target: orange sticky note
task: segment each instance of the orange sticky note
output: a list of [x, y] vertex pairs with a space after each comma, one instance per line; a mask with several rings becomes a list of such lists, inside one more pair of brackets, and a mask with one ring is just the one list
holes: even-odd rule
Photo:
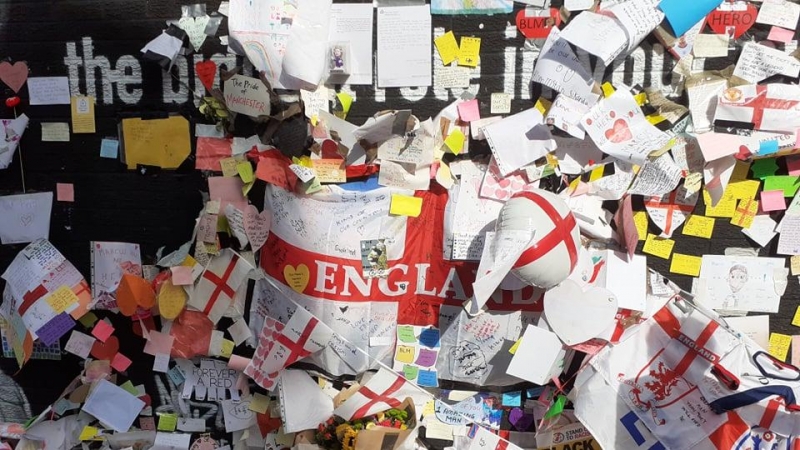
[[136, 311], [138, 307], [149, 309], [155, 305], [155, 293], [148, 281], [140, 277], [129, 274], [123, 274], [117, 292], [117, 303], [120, 310], [125, 316], [132, 316]]

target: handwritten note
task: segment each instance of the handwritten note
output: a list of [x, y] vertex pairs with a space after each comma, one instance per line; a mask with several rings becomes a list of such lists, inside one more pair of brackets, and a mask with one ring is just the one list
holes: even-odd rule
[[678, 253], [673, 253], [672, 260], [670, 267], [670, 272], [678, 274], [687, 275], [695, 277], [699, 276], [702, 262], [702, 257], [682, 254]]
[[648, 234], [644, 245], [642, 251], [649, 254], [665, 259], [669, 259], [675, 244], [674, 240], [666, 238], [661, 238], [656, 235]]
[[691, 215], [684, 224], [683, 231], [684, 235], [700, 237], [708, 239], [712, 237], [715, 222], [714, 218], [696, 215]]
[[123, 148], [128, 169], [135, 169], [140, 164], [160, 167], [167, 169], [176, 169], [188, 157], [191, 151], [189, 124], [183, 116], [173, 116], [165, 119], [144, 120], [137, 118], [122, 119]]
[[254, 117], [263, 116], [267, 116], [271, 113], [269, 91], [262, 81], [258, 79], [241, 75], [235, 75], [224, 82], [226, 106], [229, 110]]
[[511, 102], [512, 96], [506, 93], [492, 93], [491, 96], [490, 112], [493, 114], [505, 114], [510, 113], [511, 107]]
[[41, 137], [43, 142], [70, 142], [70, 131], [68, 123], [56, 122], [42, 122], [41, 125], [42, 136]]
[[757, 83], [762, 80], [771, 76], [779, 74], [785, 75], [789, 77], [797, 77], [800, 72], [800, 61], [784, 52], [751, 42], [745, 44], [741, 54], [736, 64], [733, 75], [753, 83]]
[[462, 37], [460, 41], [460, 47], [458, 57], [458, 66], [477, 67], [481, 43], [481, 39], [476, 37]]
[[452, 31], [450, 31], [435, 39], [434, 42], [444, 65], [448, 65], [458, 58], [460, 52], [458, 44]]
[[0, 241], [5, 244], [25, 243], [35, 241], [36, 239], [49, 237], [50, 221], [53, 197], [52, 191], [39, 193], [5, 196], [0, 197], [0, 209], [3, 219], [0, 223]]
[[792, 340], [791, 336], [778, 333], [770, 333], [768, 353], [781, 361], [785, 361], [787, 357], [790, 344]]
[[30, 98], [30, 105], [70, 105], [70, 93], [68, 77], [30, 77], [27, 82]]

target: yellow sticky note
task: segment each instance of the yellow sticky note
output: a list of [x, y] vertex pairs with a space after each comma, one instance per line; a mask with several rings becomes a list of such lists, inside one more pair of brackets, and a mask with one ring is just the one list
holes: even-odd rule
[[249, 405], [249, 409], [256, 412], [261, 414], [265, 414], [269, 406], [270, 401], [269, 397], [258, 393], [254, 393]]
[[237, 175], [237, 165], [239, 161], [233, 157], [228, 157], [220, 160], [220, 165], [223, 175], [227, 177], [232, 177]]
[[603, 165], [593, 169], [590, 173], [589, 180], [589, 182], [592, 182], [602, 178], [605, 170], [605, 165]]
[[729, 188], [731, 183], [741, 182], [739, 181], [747, 180], [747, 176], [752, 162], [746, 161], [736, 160], [735, 164], [729, 180]]
[[643, 106], [647, 100], [647, 96], [645, 92], [642, 92], [634, 96], [634, 98], [638, 106]]
[[604, 82], [601, 86], [604, 97], [608, 97], [612, 95], [615, 91], [614, 87], [608, 82]]
[[85, 426], [81, 432], [79, 436], [79, 440], [84, 441], [91, 440], [97, 435], [99, 431], [98, 428], [90, 426]]
[[160, 431], [166, 431], [170, 432], [175, 431], [177, 424], [178, 417], [176, 413], [164, 414], [159, 413], [158, 416], [159, 417], [158, 421], [157, 430]]
[[481, 39], [474, 37], [462, 37], [460, 41], [460, 48], [458, 56], [458, 66], [476, 67], [478, 63], [481, 43]]
[[800, 306], [798, 306], [795, 313], [791, 323], [792, 325], [800, 327]]
[[160, 286], [157, 298], [160, 315], [165, 319], [173, 320], [183, 311], [187, 301], [187, 296], [185, 291], [182, 286], [175, 285], [171, 279], [167, 279]]
[[735, 212], [737, 200], [730, 195], [724, 194], [716, 206], [711, 206], [711, 199], [710, 195], [706, 189], [704, 189], [703, 193], [706, 210], [705, 215], [711, 217], [728, 218], [732, 218]]
[[647, 238], [642, 250], [646, 253], [665, 259], [669, 259], [673, 249], [675, 242], [674, 240], [666, 238], [661, 238], [652, 234], [647, 234]]
[[244, 197], [248, 197], [247, 196], [253, 186], [255, 182], [254, 179], [253, 181], [246, 183], [243, 184], [242, 189], [242, 193]]
[[791, 336], [783, 334], [777, 333], [771, 333], [769, 341], [769, 354], [782, 361], [785, 361], [787, 357], [789, 348], [791, 341]]
[[670, 269], [671, 273], [686, 275], [697, 277], [700, 273], [702, 261], [702, 257], [682, 254], [678, 253], [673, 253]]
[[250, 183], [254, 181], [254, 173], [252, 165], [249, 161], [241, 161], [237, 163], [236, 169], [240, 177], [244, 183]]
[[708, 239], [712, 237], [715, 222], [714, 218], [691, 214], [685, 223], [682, 232], [685, 235], [705, 238]]
[[640, 241], [645, 239], [647, 235], [648, 225], [649, 221], [647, 215], [645, 211], [638, 211], [634, 213], [633, 217]]
[[760, 182], [756, 180], [745, 180], [732, 183], [728, 185], [725, 191], [725, 195], [741, 200], [744, 199], [754, 199], [760, 187]]
[[121, 388], [132, 395], [137, 396], [138, 396], [138, 391], [131, 381], [129, 380], [119, 386]]
[[548, 110], [552, 106], [552, 102], [548, 100], [543, 98], [539, 98], [534, 106], [542, 115], [546, 115]]
[[391, 194], [390, 214], [413, 217], [418, 217], [421, 213], [423, 198], [417, 197], [399, 194]]
[[792, 275], [800, 275], [800, 255], [795, 255], [790, 257], [790, 267]]
[[398, 346], [397, 351], [395, 357], [396, 360], [403, 363], [413, 363], [415, 355], [415, 351], [414, 347], [408, 346]]
[[166, 169], [177, 169], [189, 155], [191, 150], [189, 123], [183, 116], [173, 116], [163, 119], [143, 120], [139, 118], [122, 119], [123, 146], [128, 170], [136, 169], [138, 164], [156, 166]]
[[316, 173], [316, 178], [319, 182], [330, 183], [342, 183], [347, 181], [346, 169], [344, 160], [338, 159], [319, 159], [313, 161], [313, 168]]
[[433, 414], [435, 414], [435, 401], [433, 400], [429, 400], [424, 406], [422, 412], [422, 416], [423, 418]]
[[94, 97], [85, 96], [73, 96], [71, 99], [71, 110], [72, 132], [76, 134], [85, 133], [96, 133]]
[[445, 144], [451, 151], [453, 153], [457, 155], [460, 153], [463, 147], [465, 139], [465, 136], [461, 130], [457, 128], [450, 132], [450, 133], [445, 140]]
[[220, 356], [224, 358], [230, 358], [234, 349], [235, 345], [233, 341], [227, 339], [223, 339], [221, 345]]
[[509, 348], [509, 353], [513, 354], [511, 355], [515, 354], [520, 345], [521, 341], [521, 338], [520, 338], [513, 344], [511, 348]]
[[759, 202], [751, 199], [743, 199], [739, 200], [730, 223], [748, 230], [751, 226], [755, 216], [758, 212]]
[[65, 311], [71, 306], [78, 303], [79, 299], [69, 286], [64, 285], [59, 288], [46, 297], [46, 301], [57, 314], [59, 314]]
[[[342, 111], [344, 116], [348, 114], [353, 102], [353, 97], [345, 92], [340, 92], [336, 94], [336, 96], [342, 106]], [[340, 117], [344, 119], [345, 117]]]
[[444, 65], [448, 65], [458, 57], [460, 52], [458, 44], [452, 31], [450, 31], [435, 39], [434, 42]]

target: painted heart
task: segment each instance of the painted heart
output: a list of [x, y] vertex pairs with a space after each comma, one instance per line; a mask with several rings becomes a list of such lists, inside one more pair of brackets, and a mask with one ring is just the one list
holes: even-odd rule
[[504, 189], [509, 187], [511, 184], [511, 180], [507, 178], [502, 178], [504, 179], [501, 179], [497, 182], [498, 186], [499, 186]]
[[184, 17], [179, 20], [178, 26], [186, 32], [192, 46], [195, 50], [199, 50], [202, 46], [206, 38], [205, 30], [210, 18], [207, 14], [200, 17]]
[[554, 26], [557, 27], [561, 24], [561, 18], [557, 8], [550, 8], [547, 10], [531, 10], [524, 8], [517, 13], [516, 20], [516, 24], [521, 33], [528, 39], [545, 38], [549, 35], [550, 31]]
[[217, 64], [211, 60], [207, 60], [196, 63], [195, 67], [195, 71], [198, 77], [205, 88], [209, 91], [213, 90], [213, 86], [217, 72]]
[[112, 360], [119, 350], [119, 342], [117, 337], [112, 335], [104, 342], [96, 340], [90, 352], [92, 356], [93, 356], [99, 360]]
[[262, 247], [267, 240], [269, 235], [271, 223], [271, 215], [269, 210], [264, 210], [260, 214], [255, 206], [249, 205], [246, 210], [244, 216], [244, 222], [245, 232], [250, 243], [253, 251], [256, 251]]
[[578, 284], [570, 280], [566, 280], [545, 292], [544, 297], [544, 312], [548, 323], [554, 331], [565, 344], [570, 345], [579, 344], [597, 336], [613, 323], [617, 310], [617, 300], [613, 293], [603, 288], [592, 288], [584, 292]]
[[299, 293], [303, 292], [308, 284], [309, 280], [309, 268], [304, 264], [299, 264], [296, 268], [287, 264], [284, 268], [284, 276], [287, 283], [293, 290]]
[[12, 96], [14, 97], [10, 97], [5, 100], [5, 103], [7, 107], [12, 108], [20, 104], [20, 98], [16, 96]]
[[497, 199], [502, 200], [509, 196], [509, 194], [504, 190], [496, 190], [494, 194]]
[[0, 63], [0, 80], [10, 87], [17, 94], [21, 88], [25, 83], [28, 77], [28, 67], [26, 63], [18, 61], [12, 65], [8, 62], [4, 62]]
[[726, 35], [728, 27], [734, 27], [734, 39], [737, 39], [753, 26], [758, 13], [756, 8], [753, 4], [748, 3], [746, 9], [736, 11], [715, 9], [707, 17], [707, 22], [710, 28], [717, 34]]
[[340, 159], [341, 155], [338, 153], [339, 147], [335, 140], [327, 139], [323, 141], [321, 147], [322, 159]]
[[622, 119], [617, 119], [611, 128], [605, 131], [605, 136], [610, 142], [615, 143], [621, 143], [632, 139], [632, 135], [626, 121]]
[[514, 180], [516, 181], [512, 181], [511, 188], [514, 192], [516, 192], [522, 190], [525, 184], [520, 181]]
[[534, 418], [533, 414], [527, 414], [521, 409], [516, 407], [511, 409], [509, 413], [509, 422], [519, 431], [527, 431], [533, 422]]

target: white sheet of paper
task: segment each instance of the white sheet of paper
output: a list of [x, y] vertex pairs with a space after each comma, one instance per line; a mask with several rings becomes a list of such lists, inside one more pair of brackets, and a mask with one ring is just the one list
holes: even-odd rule
[[30, 97], [30, 105], [70, 105], [70, 94], [68, 77], [32, 77], [27, 79], [27, 84]]
[[570, 21], [560, 34], [564, 39], [575, 45], [600, 58], [606, 66], [625, 50], [628, 45], [628, 39], [625, 30], [617, 20], [610, 16], [597, 14], [586, 10]]
[[4, 169], [8, 167], [12, 161], [15, 151], [24, 132], [27, 127], [29, 120], [25, 114], [22, 114], [14, 119], [4, 119], [0, 120], [0, 169]]
[[82, 409], [95, 417], [108, 427], [120, 433], [127, 432], [145, 405], [144, 402], [120, 387], [106, 380], [100, 380], [91, 391]]
[[242, 317], [233, 323], [227, 330], [233, 339], [234, 342], [237, 346], [244, 342], [252, 336], [251, 332], [246, 321]]
[[676, 164], [671, 155], [667, 152], [654, 160], [648, 160], [638, 174], [627, 193], [650, 196], [665, 194], [675, 189], [679, 183], [682, 177], [682, 169]]
[[630, 260], [624, 252], [607, 251], [606, 262], [606, 273], [605, 288], [613, 292], [617, 299], [618, 307], [638, 311], [646, 311], [647, 303], [647, 259], [645, 255], [634, 255]]
[[4, 219], [0, 223], [0, 241], [4, 244], [28, 243], [40, 238], [49, 238], [50, 220], [53, 196], [52, 192], [37, 193], [6, 196], [0, 197], [0, 213]]
[[281, 412], [285, 432], [295, 432], [315, 428], [318, 424], [323, 422], [333, 414], [333, 401], [305, 371], [299, 370], [284, 370], [281, 374], [279, 387]]
[[430, 183], [430, 165], [418, 165], [411, 163], [398, 163], [390, 161], [382, 161], [378, 179], [378, 183], [383, 186], [389, 186], [402, 189], [421, 190], [428, 190]]
[[379, 88], [430, 86], [432, 69], [432, 48], [431, 19], [430, 8], [428, 4], [414, 6], [386, 7], [378, 7], [377, 32], [377, 79]]
[[151, 450], [188, 450], [191, 439], [191, 434], [187, 433], [175, 433], [157, 432], [156, 435], [154, 444]]
[[63, 349], [84, 359], [87, 358], [95, 341], [94, 337], [85, 334], [78, 331], [73, 330], [68, 341]]
[[777, 223], [767, 214], [763, 214], [754, 216], [750, 229], [741, 229], [743, 233], [762, 247], [767, 246], [777, 233], [775, 230]]
[[599, 95], [592, 93], [593, 80], [591, 76], [582, 65], [557, 27], [553, 27], [542, 49], [534, 67], [532, 81], [545, 85], [589, 107], [593, 106], [597, 101]]
[[499, 168], [504, 176], [544, 156], [550, 151], [555, 150], [555, 143], [548, 128], [543, 124], [543, 116], [537, 109], [531, 108], [486, 126], [483, 130]]
[[723, 34], [698, 34], [695, 39], [694, 45], [692, 50], [695, 57], [699, 58], [714, 57], [725, 57], [728, 55], [729, 37]]
[[636, 48], [642, 41], [649, 34], [661, 23], [665, 16], [656, 6], [659, 1], [648, 0], [632, 1], [619, 3], [608, 8], [604, 8], [604, 12], [608, 12], [614, 15], [619, 21], [627, 35], [627, 51], [629, 52]]
[[753, 83], [757, 83], [764, 79], [777, 74], [781, 74], [790, 77], [796, 78], [800, 73], [800, 61], [784, 52], [761, 45], [750, 42], [746, 43], [736, 64], [733, 75], [741, 78]]
[[[346, 158], [346, 165], [361, 164], [365, 164], [365, 150], [358, 144], [356, 139], [353, 137], [353, 133], [358, 127], [351, 123], [337, 117], [329, 112], [319, 110], [319, 120], [324, 122], [329, 131], [336, 131], [342, 140], [341, 143], [350, 149]], [[312, 160], [316, 154], [312, 153]]]
[[562, 343], [556, 334], [541, 328], [529, 324], [526, 329], [521, 341], [507, 369], [508, 374], [524, 380], [543, 385], [549, 382], [551, 378], [558, 375], [563, 367], [563, 359], [565, 354]]
[[600, 161], [603, 157], [602, 152], [591, 139], [585, 139], [581, 140], [558, 136], [552, 136], [557, 146], [555, 153], [559, 161], [559, 168], [561, 172], [572, 175], [576, 175], [581, 173], [590, 161]]
[[41, 138], [42, 142], [70, 142], [70, 131], [69, 124], [65, 122], [41, 122]]
[[689, 106], [695, 133], [704, 133], [712, 129], [712, 122], [716, 111], [718, 94], [721, 94], [727, 85], [727, 80], [723, 78], [719, 78], [699, 83], [688, 84], [686, 89], [689, 102]]
[[256, 424], [256, 413], [249, 409], [251, 399], [243, 399], [241, 401], [235, 402], [229, 398], [220, 402], [223, 413], [226, 432], [232, 432], [247, 429], [252, 425]]
[[293, 21], [283, 61], [283, 69], [285, 75], [302, 82], [304, 89], [314, 89], [319, 84], [328, 68], [328, 40], [332, 0], [307, 0], [299, 3]]
[[619, 89], [613, 94], [597, 103], [584, 118], [582, 122], [584, 128], [601, 150], [608, 154], [624, 161], [639, 165], [643, 164], [649, 154], [664, 147], [671, 137], [648, 122], [631, 93], [623, 89]]
[[769, 348], [769, 338], [770, 332], [769, 319], [769, 315], [754, 315], [756, 316], [738, 317], [731, 317], [725, 318], [725, 322], [732, 328], [748, 336], [765, 350]]
[[489, 298], [495, 291], [524, 251], [530, 246], [534, 236], [534, 232], [519, 230], [501, 230], [496, 233], [490, 232], [486, 233], [484, 249], [473, 286], [474, 292], [473, 297], [466, 302], [466, 309], [471, 314], [478, 314]]
[[589, 111], [589, 107], [576, 100], [566, 96], [565, 94], [559, 94], [548, 111], [547, 110], [546, 122], [564, 131], [574, 137], [580, 139], [584, 139], [585, 133], [582, 127], [581, 122], [582, 117]]
[[800, 5], [786, 0], [766, 0], [761, 4], [758, 15], [756, 19], [756, 23], [768, 24], [791, 30], [794, 30], [800, 17]]
[[371, 85], [373, 81], [372, 71], [373, 55], [373, 5], [368, 3], [354, 4], [333, 4], [330, 11], [330, 19], [329, 42], [349, 42], [350, 54], [350, 76], [331, 75], [329, 81], [334, 81], [338, 84], [342, 77], [348, 85]]
[[783, 255], [796, 255], [800, 254], [800, 215], [786, 214], [780, 224], [780, 233], [777, 252]]
[[704, 280], [706, 289], [704, 297], [705, 303], [709, 308], [733, 311], [742, 311], [777, 312], [780, 301], [780, 296], [776, 291], [774, 279], [776, 269], [783, 269], [785, 265], [785, 258], [751, 257], [715, 255], [704, 255], [701, 268], [700, 278]]
[[470, 70], [466, 67], [436, 66], [434, 69], [434, 87], [441, 88], [447, 88], [451, 89], [456, 88], [468, 88], [470, 83]]

